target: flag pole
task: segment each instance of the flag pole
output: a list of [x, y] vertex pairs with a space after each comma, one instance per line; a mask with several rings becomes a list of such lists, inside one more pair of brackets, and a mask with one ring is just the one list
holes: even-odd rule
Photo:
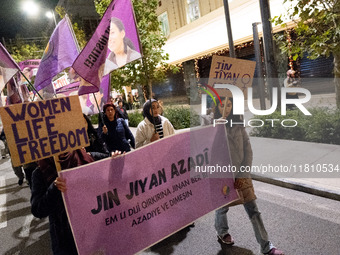
[[73, 27], [68, 15], [66, 13], [65, 17], [67, 21], [67, 23], [69, 27], [73, 38], [77, 49], [79, 55], [80, 49], [80, 47], [76, 37], [75, 33], [73, 29]]
[[[153, 113], [152, 107], [152, 103], [151, 98], [152, 100], [152, 94], [148, 96], [150, 96], [149, 102], [150, 100], [150, 106], [151, 114], [153, 122], [154, 130], [155, 128], [155, 133], [157, 133], [156, 128], [156, 126]], [[142, 56], [142, 62], [145, 72], [147, 81], [146, 82], [148, 85], [149, 81], [149, 75], [147, 69], [147, 67], [144, 61], [144, 59]]]
[[19, 70], [20, 74], [24, 77], [30, 86], [31, 90], [32, 88], [40, 98], [42, 101], [43, 99], [39, 93], [36, 89], [27, 78], [23, 73], [21, 70]]
[[100, 119], [101, 119], [101, 123], [102, 123], [104, 127], [105, 124], [103, 118], [102, 113], [99, 107], [99, 105], [96, 98], [95, 93], [93, 93], [93, 96], [95, 100], [98, 110]]

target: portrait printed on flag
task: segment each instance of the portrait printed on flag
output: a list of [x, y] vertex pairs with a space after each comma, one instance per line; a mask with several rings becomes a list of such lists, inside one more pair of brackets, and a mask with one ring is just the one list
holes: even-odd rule
[[110, 21], [110, 31], [108, 45], [109, 53], [106, 59], [105, 64], [103, 75], [105, 75], [109, 73], [113, 70], [123, 66], [126, 64], [135, 60], [141, 58], [141, 54], [137, 51], [135, 46], [133, 43], [126, 35], [125, 27], [123, 23], [120, 19], [116, 17], [112, 17]]

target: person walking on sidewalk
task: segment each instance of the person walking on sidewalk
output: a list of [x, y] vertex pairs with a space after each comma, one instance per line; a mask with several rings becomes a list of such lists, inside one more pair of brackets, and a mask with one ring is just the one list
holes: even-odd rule
[[5, 159], [7, 155], [8, 153], [9, 155], [9, 150], [7, 142], [4, 131], [3, 129], [0, 135], [0, 139], [3, 143], [3, 147], [1, 149], [1, 153], [2, 159]]
[[123, 104], [123, 100], [119, 99], [121, 100], [118, 100], [118, 103], [117, 110], [121, 118], [123, 118], [127, 125], [128, 126], [129, 126], [128, 115], [127, 111]]
[[[256, 197], [250, 173], [236, 173], [234, 187], [238, 190], [241, 199], [234, 203], [216, 210], [215, 215], [215, 227], [219, 240], [223, 243], [229, 245], [233, 245], [234, 241], [232, 237], [229, 233], [229, 229], [227, 217], [227, 213], [230, 206], [238, 204], [243, 204], [252, 224], [257, 242], [259, 243], [263, 254], [274, 255], [283, 255], [284, 253], [273, 246], [273, 244], [269, 241], [267, 232], [264, 226], [261, 215], [256, 203]], [[227, 135], [231, 159], [232, 164], [238, 169], [242, 166], [251, 166], [253, 154], [248, 135], [243, 125], [237, 125], [233, 123], [242, 123], [241, 116], [233, 115], [232, 106], [233, 100], [230, 98], [226, 100], [221, 98], [225, 105], [219, 105], [215, 110], [215, 119], [221, 118], [225, 124], [225, 117], [228, 122], [226, 123]]]
[[[298, 83], [295, 78], [295, 71], [291, 69], [290, 68], [287, 72], [287, 76], [285, 80], [284, 81], [284, 87], [287, 88], [294, 88], [298, 87]], [[299, 98], [297, 93], [295, 92], [288, 92], [286, 96], [287, 99], [297, 99]], [[295, 108], [295, 104], [287, 104], [287, 109], [292, 110]]]

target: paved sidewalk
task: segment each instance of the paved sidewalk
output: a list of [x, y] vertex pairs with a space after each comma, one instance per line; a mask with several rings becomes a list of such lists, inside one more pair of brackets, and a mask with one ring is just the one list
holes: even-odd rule
[[[334, 145], [286, 140], [275, 139], [255, 137], [250, 137], [254, 155], [253, 165], [258, 167], [261, 166], [276, 166], [278, 172], [271, 174], [269, 172], [262, 174], [261, 173], [253, 174], [254, 179], [272, 184], [281, 186], [340, 201], [340, 145]], [[284, 174], [283, 170], [290, 171]]]
[[[253, 166], [270, 165], [275, 166], [290, 167], [291, 173], [280, 173], [271, 174], [267, 173], [263, 174], [253, 174], [253, 178], [257, 180], [321, 196], [328, 198], [335, 199], [340, 201], [340, 178], [338, 178], [340, 171], [340, 145], [334, 145], [286, 140], [275, 139], [255, 137], [251, 137], [251, 141], [254, 154]], [[335, 93], [329, 94], [321, 94], [313, 95], [308, 102], [303, 104], [306, 108], [321, 107], [332, 108], [336, 108]], [[249, 119], [253, 117], [246, 105], [245, 110], [245, 118]], [[259, 99], [253, 99], [254, 108], [260, 109], [260, 103]], [[266, 99], [266, 106], [269, 107], [270, 103]]]
[[[340, 201], [340, 145], [334, 145], [296, 141], [256, 137], [250, 137], [253, 152], [253, 167], [261, 172], [253, 173], [253, 179], [276, 185], [301, 191], [320, 196]], [[335, 94], [322, 94], [320, 95], [313, 95], [311, 100], [304, 105], [307, 107], [324, 107], [335, 108]], [[246, 106], [245, 113], [245, 119], [253, 118]], [[254, 99], [254, 107], [259, 110], [259, 99]], [[136, 128], [130, 127], [131, 131], [135, 136]], [[175, 133], [184, 131], [178, 130]], [[274, 170], [274, 174], [269, 172]], [[267, 102], [267, 107], [269, 106], [269, 102]]]
[[[252, 174], [254, 180], [256, 180], [304, 192], [340, 201], [340, 166], [340, 145], [334, 145], [296, 141], [256, 137], [250, 137], [253, 153], [253, 166], [263, 171]], [[130, 127], [131, 131], [135, 136], [136, 128]], [[177, 134], [185, 130], [176, 130]], [[270, 169], [275, 172], [270, 174]], [[330, 168], [333, 167], [333, 172]]]

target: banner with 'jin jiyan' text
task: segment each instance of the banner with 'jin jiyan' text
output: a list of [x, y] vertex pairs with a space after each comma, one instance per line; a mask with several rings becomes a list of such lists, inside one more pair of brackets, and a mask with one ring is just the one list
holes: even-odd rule
[[237, 199], [238, 195], [234, 188], [232, 174], [226, 172], [223, 178], [209, 178], [208, 173], [203, 170], [205, 166], [214, 165], [229, 165], [230, 161], [224, 125], [218, 125], [214, 127], [207, 127], [175, 135], [165, 138], [117, 158], [103, 160], [69, 170], [62, 171], [61, 175], [67, 181], [67, 190], [64, 195], [67, 211], [73, 231], [79, 254], [133, 254], [150, 246], [191, 223], [211, 211]]

